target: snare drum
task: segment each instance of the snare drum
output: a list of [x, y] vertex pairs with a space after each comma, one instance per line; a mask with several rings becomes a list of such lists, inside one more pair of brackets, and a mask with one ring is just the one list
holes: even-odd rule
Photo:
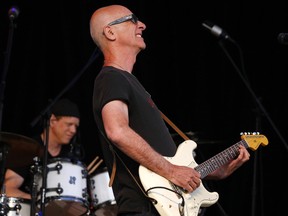
[[[65, 158], [55, 158], [48, 161], [47, 179], [45, 199], [45, 213], [50, 216], [54, 215], [77, 216], [87, 213], [88, 209], [87, 175], [87, 170], [85, 165], [79, 161], [75, 162], [69, 159]], [[38, 195], [38, 199], [37, 203], [40, 204], [41, 200], [40, 194]], [[42, 178], [40, 179], [41, 183], [37, 185], [42, 187]]]
[[5, 212], [7, 212], [7, 216], [30, 216], [30, 208], [31, 210], [30, 200], [26, 199], [10, 197], [7, 197], [4, 206], [5, 204], [6, 208]]
[[91, 178], [90, 179], [90, 194], [91, 198], [92, 206], [95, 210], [95, 214], [98, 216], [116, 216], [117, 214], [117, 207], [115, 199], [112, 188], [110, 187], [109, 186], [110, 177], [106, 167], [105, 168], [100, 171], [100, 172], [96, 174]]

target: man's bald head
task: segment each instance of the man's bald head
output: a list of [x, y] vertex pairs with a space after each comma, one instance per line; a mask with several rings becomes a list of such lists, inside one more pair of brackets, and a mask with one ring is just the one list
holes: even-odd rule
[[132, 13], [129, 9], [121, 5], [110, 5], [97, 9], [92, 15], [90, 21], [90, 33], [92, 38], [95, 43], [100, 49], [103, 45], [104, 41], [102, 40], [106, 37], [103, 34], [103, 32], [104, 28], [111, 22], [121, 17]]

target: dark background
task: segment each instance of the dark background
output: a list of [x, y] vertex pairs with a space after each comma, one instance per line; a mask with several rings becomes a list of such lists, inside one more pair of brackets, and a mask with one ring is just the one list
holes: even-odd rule
[[[287, 200], [287, 140], [287, 63], [288, 46], [279, 43], [276, 38], [280, 32], [288, 32], [287, 2], [275, 2], [252, 4], [245, 1], [222, 3], [218, 1], [205, 2], [175, 1], [106, 1], [102, 0], [70, 1], [37, 1], [29, 0], [13, 1], [9, 0], [0, 2], [0, 25], [1, 75], [8, 63], [7, 77], [1, 83], [4, 90], [2, 131], [28, 136], [38, 127], [30, 127], [33, 120], [43, 112], [49, 103], [49, 99], [55, 99], [62, 91], [79, 105], [81, 116], [80, 137], [86, 152], [85, 163], [89, 164], [98, 154], [101, 158], [97, 136], [97, 128], [93, 120], [92, 107], [92, 92], [94, 79], [101, 67], [103, 57], [99, 56], [86, 70], [88, 61], [95, 49], [89, 33], [89, 19], [94, 10], [101, 6], [116, 3], [128, 6], [147, 27], [143, 34], [147, 46], [146, 50], [140, 53], [133, 72], [146, 88], [161, 111], [181, 130], [191, 136], [198, 144], [195, 160], [200, 163], [240, 140], [240, 132], [251, 132], [258, 131], [269, 139], [269, 145], [250, 152], [252, 159], [231, 176], [223, 181], [208, 182], [207, 188], [218, 192], [220, 196], [218, 203], [211, 206], [206, 210], [206, 215], [228, 215], [232, 216], [253, 215], [287, 215], [288, 211], [285, 207]], [[9, 33], [8, 9], [14, 5], [18, 5], [20, 13], [16, 20], [12, 42], [10, 61], [6, 62]], [[226, 40], [219, 40], [201, 25], [207, 19], [224, 29], [237, 42], [234, 44]], [[221, 47], [220, 42], [226, 50], [248, 82], [246, 84]], [[183, 141], [171, 127], [170, 129], [177, 142]], [[243, 65], [241, 58], [240, 49], [243, 54]], [[255, 98], [262, 104], [261, 108]]]

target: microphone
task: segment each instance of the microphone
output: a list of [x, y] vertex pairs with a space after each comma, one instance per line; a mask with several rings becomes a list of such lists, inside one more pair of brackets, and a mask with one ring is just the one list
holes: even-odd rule
[[288, 33], [279, 33], [278, 37], [277, 38], [279, 43], [284, 45], [288, 45]]
[[215, 25], [209, 21], [206, 21], [202, 23], [202, 26], [209, 30], [213, 35], [220, 39], [228, 40], [234, 43], [235, 42], [223, 29], [216, 25]]
[[19, 7], [14, 6], [10, 8], [8, 12], [9, 19], [12, 21], [17, 18], [20, 12], [18, 8]]
[[84, 148], [83, 147], [80, 143], [80, 141], [79, 143], [80, 137], [79, 132], [77, 132], [75, 136], [72, 139], [70, 143], [70, 150], [68, 154], [68, 155], [71, 159], [78, 160], [82, 160], [84, 158], [85, 154]]

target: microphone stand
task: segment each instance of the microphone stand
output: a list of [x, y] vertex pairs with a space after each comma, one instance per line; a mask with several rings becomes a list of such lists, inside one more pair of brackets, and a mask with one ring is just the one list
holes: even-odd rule
[[2, 122], [3, 110], [4, 92], [6, 84], [6, 78], [10, 61], [11, 52], [13, 35], [14, 35], [14, 30], [16, 26], [16, 25], [14, 22], [15, 17], [10, 17], [10, 22], [9, 29], [7, 46], [5, 54], [4, 68], [3, 71], [1, 78], [0, 93], [0, 103], [1, 101], [0, 108], [0, 132], [2, 129]]
[[78, 75], [56, 96], [53, 101], [51, 101], [49, 105], [30, 123], [31, 127], [34, 127], [40, 119], [47, 115], [46, 119], [44, 124], [46, 125], [46, 134], [44, 144], [45, 145], [44, 154], [43, 166], [42, 177], [41, 198], [41, 216], [45, 216], [45, 199], [47, 183], [47, 172], [48, 166], [47, 168], [48, 152], [49, 136], [50, 118], [51, 114], [50, 110], [53, 105], [58, 101], [58, 99], [62, 97], [76, 82], [87, 69], [101, 53], [99, 49], [96, 47], [90, 58], [86, 64], [82, 69]]
[[[12, 46], [12, 41], [14, 33], [14, 29], [16, 28], [16, 24], [14, 23], [14, 19], [17, 17], [15, 13], [12, 17], [10, 14], [10, 10], [8, 13], [10, 22], [9, 27], [7, 46], [5, 54], [4, 66], [1, 78], [0, 89], [0, 131], [2, 131], [2, 123], [3, 111], [4, 105], [3, 107], [4, 101], [4, 94], [6, 83], [6, 78], [10, 61], [11, 52]], [[1, 163], [0, 184], [0, 189], [4, 188], [4, 181], [6, 162], [6, 154], [8, 154], [8, 148], [7, 148], [4, 143], [2, 150], [1, 157], [1, 161], [2, 159], [3, 163]]]
[[[232, 58], [229, 54], [224, 45], [222, 40], [219, 40], [218, 42], [220, 46], [231, 63], [249, 91], [258, 106], [256, 110], [258, 114], [256, 118], [256, 130], [260, 129], [260, 124], [261, 120], [260, 115], [260, 111], [262, 112], [269, 122], [284, 145], [284, 146], [288, 152], [288, 147], [287, 143], [283, 137], [270, 117], [268, 113], [255, 93], [250, 86], [249, 82], [248, 81], [246, 76], [246, 80], [243, 74], [245, 72], [243, 69], [242, 73], [238, 66], [237, 66]], [[256, 183], [257, 175], [256, 177], [257, 172], [255, 171], [257, 168], [258, 154], [256, 150], [255, 154], [254, 165], [253, 184], [252, 189], [253, 187], [252, 196], [252, 216], [255, 215], [256, 209]], [[237, 43], [233, 40], [233, 44], [235, 44], [240, 51], [242, 51], [241, 50]], [[261, 201], [261, 209], [263, 206]], [[264, 210], [260, 209], [262, 210], [261, 213]]]
[[[241, 71], [235, 63], [225, 48], [222, 41], [220, 40], [219, 39], [219, 44], [222, 49], [238, 73], [238, 74], [242, 80], [252, 96], [255, 101], [258, 105], [260, 109], [265, 116], [280, 139], [284, 145], [284, 146], [288, 152], [288, 145], [284, 138], [281, 134], [280, 132], [264, 107], [261, 102], [258, 98], [255, 93], [252, 89], [247, 81], [242, 74]], [[235, 43], [236, 45], [238, 44], [236, 43]]]

